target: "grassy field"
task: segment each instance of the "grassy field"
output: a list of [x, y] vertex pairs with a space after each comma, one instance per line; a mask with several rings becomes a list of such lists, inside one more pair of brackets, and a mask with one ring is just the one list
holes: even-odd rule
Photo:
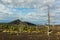
[[[59, 34], [60, 34], [59, 32], [52, 32], [48, 37], [47, 33], [48, 29], [47, 27], [49, 26], [38, 26], [28, 25], [24, 25], [20, 24], [18, 25], [6, 24], [0, 24], [0, 40], [60, 40], [60, 35], [56, 35]], [[56, 30], [55, 29], [55, 31], [56, 31]]]

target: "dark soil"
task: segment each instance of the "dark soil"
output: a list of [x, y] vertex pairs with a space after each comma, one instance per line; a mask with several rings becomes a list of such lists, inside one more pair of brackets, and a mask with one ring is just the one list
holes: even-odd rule
[[18, 35], [14, 34], [4, 33], [0, 33], [0, 40], [60, 40], [60, 36], [52, 35], [49, 36], [41, 34], [32, 34], [22, 33]]

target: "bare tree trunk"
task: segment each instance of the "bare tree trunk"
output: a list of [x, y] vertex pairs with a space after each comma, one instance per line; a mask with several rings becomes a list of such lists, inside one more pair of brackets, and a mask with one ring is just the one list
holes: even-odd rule
[[[49, 32], [50, 24], [50, 8], [48, 4], [48, 32]], [[49, 33], [48, 34], [49, 37]]]

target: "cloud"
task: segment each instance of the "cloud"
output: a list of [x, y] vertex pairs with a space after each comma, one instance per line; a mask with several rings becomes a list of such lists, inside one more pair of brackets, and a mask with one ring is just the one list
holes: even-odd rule
[[[46, 20], [46, 14], [44, 13], [40, 13], [42, 14], [35, 12], [29, 12], [28, 14], [24, 15], [22, 15], [23, 20], [30, 21], [35, 21], [42, 20], [42, 19]], [[43, 18], [43, 16], [44, 16], [44, 17]]]
[[[59, 21], [60, 19], [58, 19], [60, 17], [60, 2], [59, 2], [60, 0], [0, 0], [0, 20], [5, 20], [5, 19], [8, 20], [8, 19], [17, 19], [18, 17], [20, 19], [22, 18], [22, 20], [25, 20], [25, 21], [34, 21], [34, 22], [39, 22], [39, 21], [42, 21], [43, 22], [43, 21], [47, 21], [48, 18], [48, 15], [47, 15], [48, 14], [48, 8], [47, 5], [48, 5], [48, 3], [50, 3], [50, 5], [52, 5], [50, 10], [50, 16], [51, 16], [51, 19], [53, 21], [54, 20], [54, 16], [56, 20], [58, 20]], [[34, 10], [28, 10], [28, 9], [34, 9]], [[20, 8], [20, 9], [17, 9], [17, 8]], [[22, 10], [21, 8], [23, 8]], [[55, 17], [56, 15], [57, 17]], [[26, 9], [26, 8], [28, 8]], [[59, 7], [58, 7], [59, 6]], [[15, 8], [16, 8], [16, 9]], [[25, 9], [24, 9], [25, 8]]]
[[4, 5], [0, 3], [0, 20], [6, 20], [13, 19], [17, 19], [18, 18], [18, 14], [14, 14], [12, 11], [12, 9], [8, 8]]
[[5, 7], [4, 5], [0, 4], [0, 12], [3, 11], [4, 11]]
[[13, 1], [11, 0], [1, 0], [3, 1], [7, 3], [7, 2], [10, 3]]
[[16, 7], [20, 7], [23, 8], [21, 7], [26, 8], [39, 8], [44, 5], [48, 4], [49, 3], [47, 2], [52, 3], [56, 0], [1, 0], [4, 4]]

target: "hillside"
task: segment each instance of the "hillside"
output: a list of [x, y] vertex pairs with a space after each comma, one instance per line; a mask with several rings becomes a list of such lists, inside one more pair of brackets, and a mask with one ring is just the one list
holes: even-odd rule
[[22, 20], [17, 19], [17, 20], [12, 21], [7, 24], [22, 24], [31, 25], [35, 25], [35, 24], [28, 22], [23, 21], [25, 22], [20, 21]]

